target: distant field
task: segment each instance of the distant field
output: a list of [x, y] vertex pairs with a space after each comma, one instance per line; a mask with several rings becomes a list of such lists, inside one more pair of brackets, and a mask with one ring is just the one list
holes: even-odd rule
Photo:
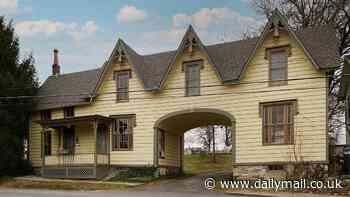
[[192, 174], [196, 174], [206, 172], [230, 170], [232, 169], [232, 155], [230, 154], [217, 154], [216, 159], [216, 163], [211, 162], [211, 155], [201, 155], [197, 154], [199, 155], [185, 155], [184, 158], [184, 169], [185, 173]]

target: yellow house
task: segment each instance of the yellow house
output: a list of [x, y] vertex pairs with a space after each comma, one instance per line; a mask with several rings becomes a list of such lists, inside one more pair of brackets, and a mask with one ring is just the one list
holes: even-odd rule
[[69, 74], [61, 74], [56, 51], [52, 74], [39, 89], [37, 110], [32, 113], [30, 129], [30, 158], [33, 164], [44, 176], [64, 178], [102, 178], [111, 169], [142, 167], [154, 169], [158, 174], [178, 173], [182, 170], [184, 132], [196, 127], [208, 125], [223, 125], [232, 127], [232, 162], [233, 169], [240, 166], [264, 166], [268, 169], [280, 168], [300, 161], [328, 165], [327, 104], [328, 81], [327, 72], [335, 68], [338, 56], [335, 30], [328, 26], [324, 26], [295, 31], [290, 28], [281, 14], [276, 10], [267, 23], [260, 37], [205, 46], [190, 25], [177, 50], [148, 55], [140, 55], [124, 42], [119, 39], [108, 60], [101, 68]]

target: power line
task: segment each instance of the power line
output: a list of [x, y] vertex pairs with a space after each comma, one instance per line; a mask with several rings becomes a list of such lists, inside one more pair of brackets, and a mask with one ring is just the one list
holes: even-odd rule
[[[270, 90], [250, 91], [231, 92], [219, 93], [211, 93], [203, 94], [193, 97], [212, 96], [218, 96], [231, 95], [250, 94], [268, 93], [275, 92], [283, 92], [294, 91], [313, 90], [319, 90], [328, 88], [326, 87], [311, 87], [313, 88], [307, 87], [309, 88], [294, 88], [282, 89]], [[185, 96], [181, 94], [182, 95], [172, 95], [152, 97], [131, 97], [127, 100], [149, 100], [160, 99], [173, 98], [171, 99], [178, 98], [185, 98]], [[97, 99], [94, 101], [116, 101], [116, 99], [114, 98], [108, 98], [104, 99]], [[61, 102], [59, 101], [49, 101], [45, 102], [40, 102], [40, 104], [56, 104]], [[7, 104], [2, 101], [0, 101], [0, 104]], [[17, 104], [20, 101], [16, 101]], [[24, 103], [26, 102], [21, 102]]]
[[[25, 99], [36, 98], [57, 97], [61, 97], [78, 96], [82, 96], [90, 97], [109, 94], [124, 93], [128, 93], [147, 92], [151, 92], [148, 90], [143, 89], [139, 90], [135, 90], [123, 91], [117, 92], [119, 91], [105, 92], [99, 93], [95, 95], [90, 94], [86, 93], [76, 94], [64, 94], [48, 95], [44, 95], [24, 96], [10, 96], [0, 97], [0, 101], [2, 99]], [[220, 87], [224, 86], [226, 87], [230, 85], [240, 85], [258, 84], [274, 82], [281, 82], [298, 81], [305, 80], [322, 79], [331, 78], [328, 76], [324, 77], [309, 77], [299, 78], [280, 80], [273, 80], [251, 81], [239, 82], [236, 84], [235, 83], [231, 84], [212, 84], [204, 85], [193, 87], [194, 88], [203, 88]], [[174, 90], [180, 90], [188, 88], [186, 87], [180, 86], [182, 87], [165, 88], [161, 89], [161, 91]]]

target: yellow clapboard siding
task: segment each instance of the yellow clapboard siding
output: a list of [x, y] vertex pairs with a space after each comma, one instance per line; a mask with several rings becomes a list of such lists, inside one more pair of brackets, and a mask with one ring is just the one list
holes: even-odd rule
[[[134, 151], [111, 151], [111, 165], [153, 165], [154, 153], [154, 124], [160, 118], [172, 112], [196, 108], [212, 108], [225, 111], [233, 115], [236, 120], [236, 143], [235, 150], [237, 163], [287, 161], [292, 161], [293, 149], [297, 146], [303, 147], [298, 153], [304, 160], [313, 161], [327, 161], [326, 109], [327, 93], [325, 73], [316, 70], [295, 41], [290, 39], [287, 34], [282, 33], [280, 40], [276, 43], [270, 36], [266, 39], [262, 47], [258, 49], [250, 64], [245, 71], [241, 80], [242, 84], [238, 85], [222, 86], [220, 81], [213, 67], [201, 52], [197, 52], [192, 56], [183, 55], [175, 62], [165, 82], [164, 90], [157, 92], [130, 92], [130, 101], [125, 103], [115, 103], [116, 95], [110, 93], [116, 91], [116, 83], [112, 77], [115, 70], [132, 69], [132, 75], [129, 86], [131, 91], [143, 90], [143, 86], [130, 65], [121, 67], [117, 64], [110, 67], [99, 91], [101, 95], [97, 97], [96, 102], [88, 106], [82, 106], [76, 107], [75, 114], [79, 116], [98, 114], [105, 116], [124, 114], [136, 114], [137, 125], [134, 129]], [[297, 99], [298, 113], [295, 117], [295, 130], [296, 146], [285, 145], [267, 146], [262, 146], [262, 120], [259, 114], [259, 103], [283, 100]], [[288, 81], [288, 86], [269, 87], [267, 83], [249, 83], [268, 80], [268, 60], [264, 59], [266, 47], [290, 44], [292, 54], [288, 59], [288, 75], [289, 79], [320, 77], [313, 79]], [[210, 85], [217, 85], [213, 87], [201, 87], [201, 97], [184, 97], [185, 89], [173, 89], [185, 86], [185, 74], [181, 69], [182, 62], [195, 59], [204, 59], [204, 66], [201, 72], [201, 86]], [[159, 160], [159, 165], [180, 166], [179, 148], [175, 137], [167, 137], [166, 158]], [[33, 123], [31, 127], [31, 159], [36, 166], [40, 166], [40, 125]], [[76, 151], [90, 151], [94, 148], [91, 128], [78, 130], [80, 146]], [[60, 118], [64, 115], [60, 109], [54, 111], [53, 118]], [[33, 120], [39, 116], [34, 114]]]

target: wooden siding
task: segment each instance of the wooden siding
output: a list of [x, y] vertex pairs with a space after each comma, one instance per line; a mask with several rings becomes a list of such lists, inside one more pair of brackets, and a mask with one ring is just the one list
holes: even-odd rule
[[175, 135], [168, 132], [166, 132], [165, 135], [165, 145], [166, 143], [165, 152], [165, 158], [163, 159], [159, 159], [159, 165], [162, 166], [167, 166], [180, 167], [180, 137], [179, 135]]
[[[99, 91], [100, 94], [94, 104], [87, 106], [80, 106], [75, 108], [76, 116], [99, 114], [104, 116], [126, 114], [136, 114], [137, 125], [134, 129], [133, 151], [111, 151], [111, 165], [153, 165], [154, 139], [154, 124], [161, 117], [172, 112], [195, 108], [212, 108], [225, 111], [233, 115], [236, 120], [235, 150], [236, 154], [236, 163], [265, 162], [286, 162], [294, 160], [294, 151], [305, 161], [327, 161], [326, 102], [327, 98], [326, 79], [322, 78], [290, 81], [284, 86], [269, 87], [267, 83], [244, 83], [255, 81], [259, 82], [268, 80], [268, 62], [265, 58], [265, 48], [281, 45], [290, 44], [292, 53], [288, 60], [288, 79], [315, 77], [324, 77], [325, 73], [315, 69], [295, 41], [290, 39], [283, 32], [279, 41], [274, 41], [270, 36], [266, 39], [262, 47], [258, 49], [256, 54], [245, 71], [240, 85], [222, 86], [213, 67], [202, 53], [196, 52], [193, 56], [183, 55], [175, 62], [166, 80], [164, 90], [157, 92], [149, 92], [143, 91], [143, 86], [131, 66], [127, 65], [114, 65], [110, 67]], [[259, 116], [259, 103], [285, 100], [296, 99], [299, 113], [295, 117], [295, 133], [296, 145], [262, 146], [262, 120]], [[181, 69], [181, 62], [203, 58], [204, 62], [201, 72], [201, 86], [210, 85], [216, 85], [211, 87], [201, 88], [201, 96], [191, 97], [185, 97], [185, 74]], [[116, 94], [104, 94], [116, 91], [116, 83], [113, 79], [114, 71], [132, 68], [132, 77], [130, 81], [130, 101], [116, 103]], [[31, 130], [31, 158], [35, 166], [40, 165], [40, 126], [33, 122]], [[53, 119], [63, 115], [62, 110], [56, 110], [53, 114]]]

